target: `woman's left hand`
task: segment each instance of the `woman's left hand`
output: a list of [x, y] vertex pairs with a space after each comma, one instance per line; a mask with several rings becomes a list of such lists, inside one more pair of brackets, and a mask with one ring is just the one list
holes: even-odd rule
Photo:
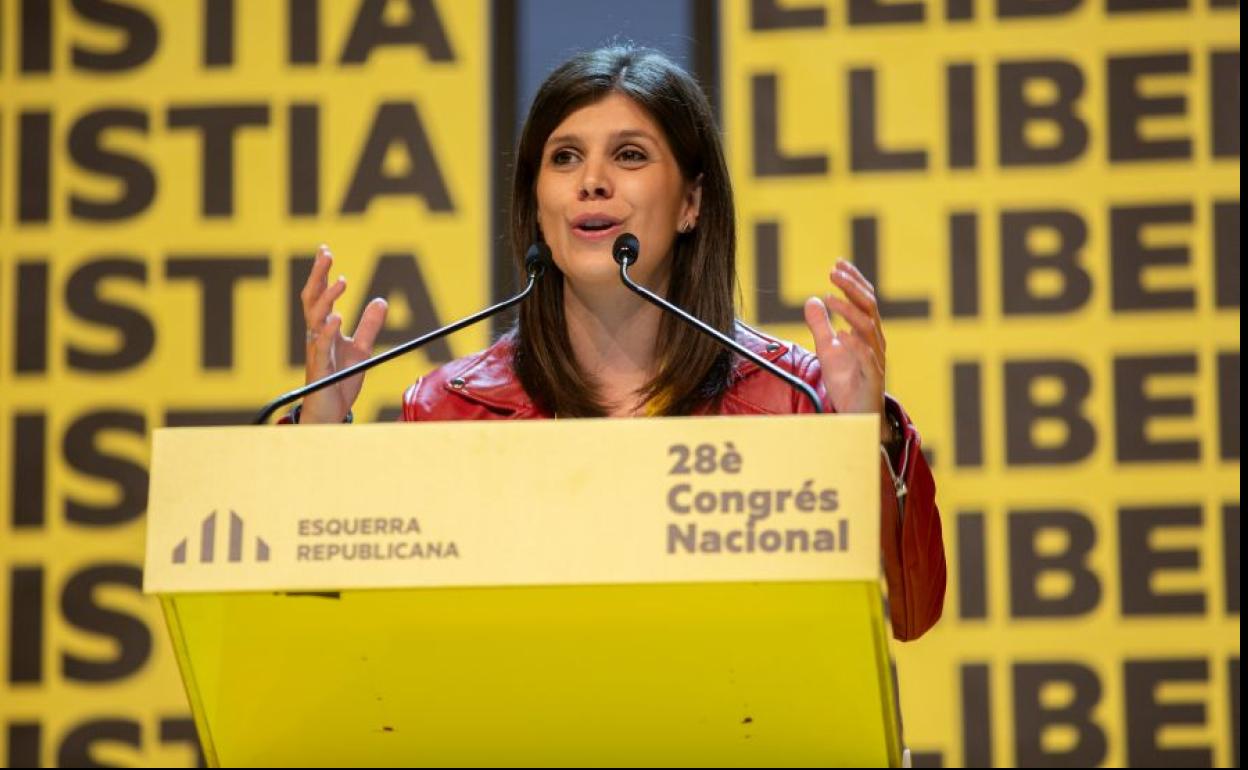
[[[883, 413], [886, 344], [874, 289], [858, 269], [845, 260], [838, 260], [830, 275], [831, 282], [843, 291], [847, 300], [829, 294], [822, 300], [812, 297], [806, 301], [804, 308], [805, 320], [814, 337], [815, 351], [822, 367], [822, 377], [832, 406], [837, 412], [864, 413]], [[849, 330], [837, 331], [832, 325], [832, 314], [840, 315], [849, 323]]]

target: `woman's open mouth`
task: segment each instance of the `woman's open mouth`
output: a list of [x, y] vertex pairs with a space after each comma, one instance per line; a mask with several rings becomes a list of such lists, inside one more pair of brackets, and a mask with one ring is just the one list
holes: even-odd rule
[[572, 224], [572, 231], [578, 237], [589, 240], [597, 241], [612, 238], [622, 231], [622, 221], [616, 218], [603, 215], [583, 215], [575, 219]]

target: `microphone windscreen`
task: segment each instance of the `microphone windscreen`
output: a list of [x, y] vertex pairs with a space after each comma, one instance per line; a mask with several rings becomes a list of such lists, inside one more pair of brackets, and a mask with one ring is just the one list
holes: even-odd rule
[[526, 253], [525, 262], [525, 267], [526, 273], [535, 277], [540, 277], [544, 272], [547, 266], [552, 263], [553, 258], [549, 247], [546, 243], [538, 241], [531, 245]]
[[640, 246], [637, 237], [631, 233], [622, 233], [614, 242], [612, 250], [613, 256], [618, 265], [626, 262], [631, 265], [636, 262], [639, 257]]

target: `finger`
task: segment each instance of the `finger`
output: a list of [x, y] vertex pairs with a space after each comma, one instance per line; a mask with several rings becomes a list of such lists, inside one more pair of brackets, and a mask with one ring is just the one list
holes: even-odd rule
[[315, 362], [316, 370], [323, 375], [333, 371], [333, 361], [332, 354], [334, 343], [338, 336], [341, 326], [341, 316], [334, 312], [327, 318], [317, 334], [313, 346], [313, 354], [310, 358]]
[[847, 274], [857, 282], [864, 290], [872, 295], [876, 294], [875, 287], [855, 265], [847, 260], [843, 259], [839, 259], [834, 269], [839, 269]]
[[318, 297], [323, 293], [327, 286], [327, 279], [332, 263], [332, 254], [327, 245], [323, 244], [317, 250], [312, 267], [300, 295], [305, 314]]
[[824, 303], [816, 297], [811, 297], [804, 304], [804, 318], [807, 325], [810, 329], [814, 340], [816, 352], [820, 354], [834, 344], [835, 334], [827, 308]]
[[879, 359], [884, 360], [885, 348], [879, 327], [875, 320], [861, 309], [846, 301], [829, 294], [825, 299], [829, 310], [845, 318], [856, 336], [869, 344]]
[[312, 305], [305, 317], [308, 328], [314, 331], [319, 331], [333, 309], [334, 302], [346, 291], [346, 278], [341, 276], [323, 292]]
[[857, 278], [845, 271], [839, 269], [831, 272], [829, 277], [833, 284], [842, 289], [848, 299], [865, 311], [874, 315], [878, 315], [878, 302], [874, 293], [871, 289]]
[[834, 284], [844, 292], [847, 299], [856, 307], [867, 313], [873, 321], [876, 328], [874, 335], [878, 340], [881, 352], [886, 351], [886, 341], [882, 330], [883, 324], [875, 296], [864, 289], [852, 278], [841, 271], [834, 271], [830, 276]]
[[353, 345], [366, 356], [371, 354], [376, 338], [383, 325], [388, 308], [388, 304], [385, 299], [378, 297], [369, 302], [363, 313], [353, 336]]

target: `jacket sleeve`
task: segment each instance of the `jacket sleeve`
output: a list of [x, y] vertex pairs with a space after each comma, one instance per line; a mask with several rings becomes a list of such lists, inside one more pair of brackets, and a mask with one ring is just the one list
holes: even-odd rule
[[895, 638], [905, 641], [918, 638], [938, 621], [942, 614], [946, 585], [946, 566], [940, 517], [935, 498], [935, 484], [929, 467], [921, 451], [921, 440], [917, 430], [900, 405], [890, 397], [886, 397], [886, 406], [898, 419], [905, 433], [899, 468], [894, 468], [881, 452], [881, 535], [884, 571], [888, 589], [890, 614]]
[[[921, 451], [920, 435], [901, 405], [886, 393], [886, 407], [904, 429], [904, 444], [895, 469], [884, 452], [880, 452], [881, 550], [893, 636], [902, 641], [917, 639], [937, 622], [942, 614], [946, 585], [946, 568], [941, 523], [935, 497], [935, 484], [929, 467]], [[793, 367], [801, 378], [813, 387], [831, 411], [818, 360], [813, 354], [795, 351]], [[800, 412], [814, 411], [806, 401], [794, 395], [793, 409]]]

